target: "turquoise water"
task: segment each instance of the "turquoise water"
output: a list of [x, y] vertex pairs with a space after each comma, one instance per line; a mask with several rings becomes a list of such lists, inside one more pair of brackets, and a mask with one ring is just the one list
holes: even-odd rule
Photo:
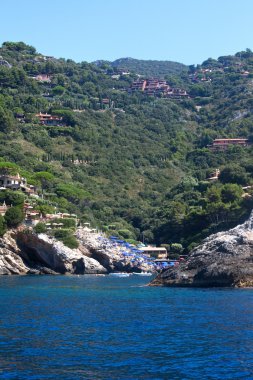
[[102, 380], [163, 379], [253, 379], [253, 290], [205, 289], [184, 289], [152, 288], [143, 286], [149, 279], [132, 276], [128, 278], [119, 278], [84, 276], [77, 277], [58, 276], [0, 277], [0, 379], [79, 379]]

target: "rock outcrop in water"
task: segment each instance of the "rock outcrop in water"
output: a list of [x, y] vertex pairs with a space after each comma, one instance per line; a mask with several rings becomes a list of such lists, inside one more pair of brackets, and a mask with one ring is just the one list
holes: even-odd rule
[[113, 245], [110, 240], [95, 233], [90, 233], [89, 229], [83, 228], [77, 228], [76, 236], [79, 241], [81, 246], [86, 248], [90, 252], [90, 256], [101, 263], [109, 272], [117, 271], [134, 272], [149, 272], [153, 270], [152, 266], [150, 266], [147, 262], [143, 261], [136, 262], [135, 260], [125, 259], [122, 255], [122, 247]]
[[106, 273], [107, 271], [98, 261], [88, 257], [90, 253], [84, 247], [80, 247], [80, 249], [71, 249], [67, 247], [61, 242], [49, 237], [45, 234], [41, 234], [37, 235], [32, 233], [25, 233], [21, 232], [16, 235], [17, 244], [20, 249], [20, 255], [24, 261], [33, 270], [38, 270], [42, 273], [79, 274], [89, 274]]
[[176, 267], [173, 267], [161, 273], [152, 281], [150, 285], [155, 286], [194, 287], [253, 287], [253, 211], [251, 216], [245, 223], [227, 231], [214, 234], [204, 240], [202, 244], [195, 248], [190, 254], [187, 260]]
[[25, 233], [24, 231], [8, 231], [0, 240], [0, 275], [10, 275], [14, 274], [18, 275], [31, 274], [98, 274], [107, 273], [107, 269], [102, 266], [98, 261], [90, 257], [90, 252], [82, 246], [78, 249], [71, 249], [67, 247], [62, 243], [44, 234]]
[[23, 274], [102, 274], [116, 271], [137, 272], [150, 270], [146, 263], [135, 264], [129, 260], [122, 259], [122, 254], [119, 248], [112, 245], [110, 241], [96, 233], [91, 233], [89, 229], [85, 228], [78, 228], [76, 232], [76, 236], [79, 243], [78, 249], [71, 249], [67, 247], [61, 242], [45, 234], [36, 234], [28, 229], [8, 231], [0, 240], [0, 275]]

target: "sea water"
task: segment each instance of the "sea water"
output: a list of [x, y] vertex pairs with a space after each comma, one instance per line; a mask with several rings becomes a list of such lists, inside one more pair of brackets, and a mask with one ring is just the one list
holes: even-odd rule
[[88, 276], [46, 276], [0, 277], [0, 379], [59, 379], [63, 380], [82, 379], [101, 380], [170, 379], [253, 379], [253, 290], [223, 289], [179, 289], [151, 287], [144, 286], [150, 279], [133, 275], [127, 278], [120, 278]]

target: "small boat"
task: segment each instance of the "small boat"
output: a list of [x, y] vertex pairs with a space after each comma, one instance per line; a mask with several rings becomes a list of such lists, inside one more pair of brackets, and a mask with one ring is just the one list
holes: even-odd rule
[[140, 276], [151, 276], [154, 274], [150, 272], [133, 272], [133, 274]]
[[116, 277], [129, 277], [130, 275], [130, 273], [122, 272], [113, 272], [108, 274], [111, 276]]

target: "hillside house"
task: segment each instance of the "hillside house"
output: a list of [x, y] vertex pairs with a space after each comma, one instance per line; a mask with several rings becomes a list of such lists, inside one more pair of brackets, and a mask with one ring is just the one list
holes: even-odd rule
[[189, 95], [186, 91], [186, 90], [179, 88], [170, 88], [168, 92], [167, 91], [165, 95], [167, 98], [178, 99], [185, 98], [189, 98]]
[[18, 190], [22, 191], [26, 194], [28, 195], [32, 195], [36, 194], [36, 188], [32, 185], [28, 185], [27, 182], [26, 178], [22, 177], [20, 177], [19, 172], [17, 175], [1, 174], [0, 175], [0, 190], [10, 189], [13, 190]]
[[159, 259], [166, 259], [168, 255], [166, 248], [162, 247], [158, 247], [148, 246], [147, 247], [143, 247], [139, 248], [142, 252], [145, 255], [149, 257], [153, 257]]
[[65, 124], [62, 117], [56, 116], [49, 114], [46, 113], [44, 114], [40, 112], [41, 113], [36, 114], [35, 116], [39, 118], [39, 121], [41, 125], [52, 126], [65, 126]]
[[212, 145], [207, 146], [213, 151], [224, 151], [230, 146], [240, 146], [245, 147], [249, 145], [249, 140], [245, 138], [231, 138], [226, 139], [224, 138], [222, 139], [215, 139], [212, 144]]
[[42, 220], [42, 216], [40, 212], [40, 211], [31, 209], [33, 210], [26, 210], [25, 217], [25, 219], [26, 223], [30, 224], [34, 224], [35, 225], [40, 221]]
[[167, 82], [166, 80], [158, 79], [154, 78], [150, 78], [148, 79], [144, 79], [140, 80], [140, 79], [133, 82], [130, 89], [130, 92], [142, 92], [149, 96], [162, 96], [168, 98], [178, 99], [185, 98], [189, 98], [189, 97], [188, 93], [184, 90], [180, 88], [171, 88]]
[[145, 90], [144, 90], [147, 95], [154, 95], [165, 94], [168, 90], [169, 92], [170, 87], [167, 83], [167, 82], [163, 80], [151, 79], [147, 81], [147, 84]]
[[0, 189], [7, 189], [18, 190], [21, 188], [26, 188], [27, 186], [27, 182], [25, 178], [20, 176], [19, 174], [16, 175], [2, 174], [0, 176]]
[[144, 91], [147, 83], [147, 80], [137, 80], [133, 82], [131, 86], [131, 92], [140, 91]]
[[118, 68], [117, 71], [120, 75], [125, 76], [130, 75], [130, 71], [129, 71], [126, 69], [124, 69]]
[[149, 79], [137, 80], [132, 83], [131, 88], [131, 92], [140, 91], [145, 93], [148, 95], [158, 95], [159, 93], [163, 93], [169, 90], [169, 86], [165, 80], [160, 80], [155, 78], [151, 78]]
[[38, 82], [51, 83], [51, 77], [49, 75], [45, 74], [39, 74], [34, 77], [32, 78], [34, 79], [38, 81]]
[[46, 213], [45, 218], [49, 220], [56, 219], [61, 219], [68, 218], [77, 219], [77, 215], [75, 214], [64, 213], [58, 212], [60, 213], [51, 214], [47, 214]]

